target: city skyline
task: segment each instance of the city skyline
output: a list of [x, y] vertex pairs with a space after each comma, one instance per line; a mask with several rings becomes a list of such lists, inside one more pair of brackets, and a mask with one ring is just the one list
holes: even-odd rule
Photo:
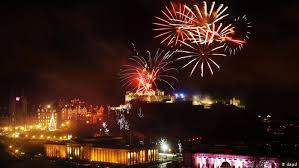
[[97, 168], [102, 167], [143, 167], [160, 168], [167, 167], [189, 168], [193, 167], [202, 168], [272, 168], [297, 167], [299, 160], [299, 116], [297, 108], [299, 89], [297, 45], [299, 29], [299, 3], [291, 0], [281, 2], [250, 0], [129, 0], [96, 1], [92, 2], [67, 0], [63, 1], [19, 2], [13, 0], [8, 2], [0, 2], [0, 52], [1, 56], [0, 67], [0, 161], [4, 167], [30, 167], [34, 168], [75, 167]]
[[[59, 4], [49, 1], [46, 6], [40, 3], [31, 2], [14, 4], [14, 2], [3, 4], [1, 20], [3, 20], [2, 28], [1, 49], [3, 57], [1, 63], [2, 67], [1, 74], [3, 81], [1, 85], [1, 94], [9, 96], [10, 88], [24, 89], [30, 99], [39, 101], [43, 96], [47, 99], [82, 97], [94, 103], [99, 102], [105, 104], [117, 104], [122, 102], [125, 89], [121, 88], [118, 74], [121, 66], [129, 56], [129, 49], [132, 42], [140, 49], [148, 49], [152, 51], [159, 47], [164, 50], [167, 46], [159, 45], [159, 40], [154, 38], [153, 26], [154, 16], [160, 15], [160, 10], [168, 2], [160, 1], [133, 1], [126, 3], [118, 1], [110, 2], [84, 3], [71, 3]], [[236, 56], [230, 56], [222, 62], [222, 69], [212, 77], [200, 78], [199, 75], [188, 78], [188, 72], [180, 72], [180, 81], [175, 87], [177, 91], [182, 91], [190, 94], [197, 93], [207, 93], [228, 96], [235, 95], [246, 98], [249, 103], [258, 106], [274, 102], [282, 104], [281, 109], [289, 102], [294, 102], [293, 97], [298, 93], [298, 80], [296, 76], [298, 59], [293, 53], [297, 40], [293, 34], [296, 34], [298, 24], [294, 21], [298, 16], [293, 12], [298, 5], [290, 1], [279, 5], [265, 1], [258, 3], [250, 1], [223, 1], [229, 6], [229, 10], [235, 17], [246, 13], [254, 25], [251, 38], [245, 49]], [[107, 12], [106, 7], [110, 7], [109, 14], [105, 16]], [[272, 111], [280, 112], [273, 107]], [[294, 29], [290, 33], [287, 28]], [[8, 100], [4, 95], [1, 99]], [[278, 16], [273, 19], [272, 15]], [[290, 97], [286, 99], [280, 97]]]

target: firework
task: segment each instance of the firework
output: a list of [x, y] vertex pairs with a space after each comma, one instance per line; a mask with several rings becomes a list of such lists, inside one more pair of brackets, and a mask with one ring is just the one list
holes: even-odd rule
[[192, 65], [192, 69], [190, 73], [190, 77], [191, 77], [195, 70], [199, 67], [201, 72], [201, 77], [203, 77], [205, 73], [205, 71], [207, 68], [211, 75], [215, 74], [214, 73], [214, 70], [212, 70], [216, 68], [219, 72], [220, 66], [216, 63], [215, 58], [216, 57], [223, 56], [227, 56], [222, 52], [221, 52], [224, 45], [220, 45], [214, 46], [215, 44], [204, 43], [204, 44], [199, 43], [195, 42], [191, 44], [186, 43], [182, 42], [187, 48], [187, 50], [178, 50], [177, 52], [182, 54], [183, 55], [176, 59], [179, 60], [188, 60], [187, 63], [181, 68], [185, 68]]
[[178, 72], [176, 68], [170, 67], [172, 61], [169, 61], [169, 59], [174, 52], [169, 51], [167, 52], [158, 49], [153, 57], [148, 50], [146, 56], [140, 56], [136, 51], [133, 56], [129, 58], [130, 63], [122, 66], [120, 73], [121, 82], [123, 82], [123, 87], [128, 87], [133, 88], [136, 94], [152, 94], [157, 89], [157, 82], [165, 83], [173, 89], [175, 88], [171, 85], [171, 81], [177, 81], [177, 78], [170, 74], [174, 72]]
[[238, 41], [243, 41], [245, 42], [241, 44], [232, 42], [232, 41], [227, 40], [223, 43], [225, 43], [225, 51], [228, 51], [230, 55], [235, 55], [237, 51], [242, 49], [243, 48], [246, 41], [248, 41], [251, 34], [250, 30], [252, 27], [251, 23], [248, 19], [246, 15], [243, 15], [243, 16], [235, 18], [234, 20], [234, 24], [233, 33], [231, 33], [232, 38], [237, 38], [241, 39]]
[[209, 39], [203, 42], [213, 43], [213, 40], [220, 41], [227, 41], [241, 45], [245, 43], [245, 41], [241, 40], [237, 40], [231, 37], [230, 35], [234, 33], [234, 27], [230, 24], [226, 25], [220, 21], [229, 15], [224, 13], [228, 9], [227, 5], [225, 8], [223, 4], [221, 4], [217, 7], [219, 8], [215, 8], [215, 2], [212, 2], [210, 9], [208, 9], [208, 5], [206, 1], [203, 1], [203, 6], [193, 5], [193, 10], [187, 6], [185, 6], [186, 9], [191, 12], [191, 17], [188, 18], [192, 19], [192, 22], [193, 26], [189, 27], [193, 31], [189, 31], [196, 34], [198, 34], [199, 31], [203, 36]]
[[183, 4], [171, 2], [170, 6], [165, 6], [165, 10], [161, 10], [162, 16], [163, 17], [155, 17], [156, 21], [153, 24], [158, 27], [152, 30], [154, 30], [159, 34], [154, 37], [157, 38], [161, 38], [162, 40], [160, 44], [165, 43], [168, 45], [173, 45], [175, 46], [179, 44], [179, 41], [184, 41], [189, 38], [188, 37], [190, 33], [189, 31], [189, 27], [192, 23], [192, 20], [191, 11], [187, 10]]
[[230, 14], [225, 14], [225, 12], [228, 8], [226, 5], [225, 8], [223, 4], [221, 4], [217, 7], [219, 8], [215, 8], [215, 2], [212, 2], [212, 3], [209, 10], [208, 7], [208, 5], [206, 1], [203, 1], [203, 2], [202, 6], [197, 5], [193, 5], [193, 10], [187, 6], [185, 8], [189, 10], [187, 11], [190, 11], [193, 19], [193, 23], [197, 26], [203, 27], [209, 24], [214, 24], [224, 18], [228, 16]]
[[179, 44], [180, 50], [179, 48], [176, 52], [181, 54], [176, 60], [188, 60], [186, 64], [182, 67], [185, 68], [191, 66], [193, 67], [190, 73], [191, 77], [196, 69], [200, 67], [201, 75], [203, 77], [207, 69], [211, 76], [213, 75], [215, 69], [220, 70], [220, 66], [214, 59], [220, 56], [227, 56], [225, 51], [229, 51], [229, 54], [235, 54], [237, 50], [242, 48], [246, 43], [249, 37], [250, 33], [247, 29], [251, 27], [251, 23], [247, 21], [246, 15], [236, 18], [233, 23], [224, 20], [230, 15], [227, 12], [228, 7], [222, 4], [218, 5], [213, 1], [210, 5], [205, 1], [201, 4], [195, 4], [191, 6], [179, 4], [175, 5], [171, 3], [171, 8], [166, 6], [166, 10], [162, 12], [165, 19], [155, 17], [162, 22], [154, 23], [154, 24], [161, 27], [155, 30], [161, 31], [158, 37], [162, 36], [165, 37], [161, 43], [168, 41], [168, 44]]

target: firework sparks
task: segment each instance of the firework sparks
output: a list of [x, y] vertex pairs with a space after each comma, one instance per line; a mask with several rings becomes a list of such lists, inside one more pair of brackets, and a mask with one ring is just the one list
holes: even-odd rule
[[250, 30], [252, 27], [251, 23], [248, 19], [246, 15], [243, 15], [243, 16], [235, 18], [234, 20], [234, 24], [233, 33], [231, 33], [232, 38], [237, 38], [241, 39], [238, 41], [244, 41], [244, 43], [234, 43], [234, 41], [232, 41], [228, 40], [224, 42], [225, 46], [225, 51], [228, 51], [230, 55], [235, 55], [237, 51], [242, 49], [243, 48], [246, 41], [248, 41], [251, 34]]
[[[161, 36], [165, 37], [161, 43], [168, 40], [168, 44], [180, 44], [179, 48], [185, 47], [188, 49], [179, 49], [175, 52], [182, 54], [176, 60], [189, 60], [183, 67], [184, 68], [191, 66], [193, 67], [190, 73], [190, 77], [199, 66], [200, 68], [202, 77], [204, 76], [206, 69], [212, 76], [214, 73], [214, 69], [220, 70], [220, 67], [214, 59], [219, 56], [226, 56], [225, 51], [229, 51], [229, 55], [235, 54], [237, 50], [242, 49], [249, 37], [250, 33], [247, 29], [251, 27], [251, 23], [247, 19], [246, 15], [236, 18], [233, 24], [223, 20], [229, 17], [227, 11], [228, 7], [222, 4], [218, 5], [213, 1], [210, 5], [205, 1], [201, 4], [195, 4], [191, 6], [179, 4], [175, 5], [171, 3], [171, 8], [166, 6], [166, 10], [162, 12], [166, 19], [155, 17], [162, 22], [161, 23], [153, 23], [161, 28], [155, 29], [162, 32], [157, 36]], [[178, 29], [183, 31], [175, 31]]]
[[196, 43], [190, 44], [183, 42], [183, 44], [189, 49], [187, 50], [179, 50], [176, 52], [180, 53], [184, 56], [180, 56], [177, 60], [188, 60], [188, 62], [181, 68], [187, 68], [185, 67], [191, 66], [193, 67], [190, 73], [190, 77], [191, 77], [195, 70], [199, 67], [200, 67], [201, 73], [201, 77], [203, 77], [205, 73], [205, 69], [208, 69], [211, 75], [213, 76], [215, 67], [220, 71], [220, 67], [214, 60], [215, 57], [223, 56], [227, 56], [223, 53], [218, 51], [220, 51], [224, 46], [224, 45], [215, 46], [211, 46], [214, 44], [203, 43], [205, 44]]
[[161, 82], [166, 84], [174, 89], [170, 81], [177, 80], [177, 78], [170, 74], [173, 72], [177, 72], [177, 69], [170, 67], [172, 61], [168, 61], [171, 56], [174, 53], [170, 51], [166, 52], [158, 49], [153, 57], [148, 50], [146, 56], [139, 56], [138, 53], [129, 58], [130, 64], [123, 65], [120, 73], [121, 82], [123, 82], [123, 87], [130, 87], [138, 94], [152, 94], [157, 88], [157, 82]]
[[188, 11], [183, 4], [171, 2], [170, 6], [165, 6], [165, 10], [162, 10], [162, 17], [154, 17], [156, 18], [156, 22], [152, 23], [158, 28], [152, 29], [158, 32], [158, 35], [155, 36], [155, 38], [160, 38], [162, 39], [161, 44], [163, 43], [167, 43], [167, 45], [173, 45], [175, 46], [179, 44], [179, 41], [184, 41], [189, 38], [188, 37], [189, 33], [188, 25], [190, 25], [192, 21], [191, 11]]
[[208, 24], [213, 24], [228, 16], [230, 14], [226, 14], [225, 12], [228, 8], [226, 5], [225, 8], [223, 4], [221, 4], [217, 7], [219, 8], [215, 8], [215, 2], [212, 2], [212, 3], [209, 10], [208, 7], [208, 5], [206, 1], [203, 1], [203, 3], [200, 7], [200, 5], [193, 5], [193, 8], [189, 8], [189, 7], [185, 5], [185, 9], [191, 13], [188, 16], [189, 19], [193, 21], [191, 22], [196, 26], [203, 27], [207, 25]]

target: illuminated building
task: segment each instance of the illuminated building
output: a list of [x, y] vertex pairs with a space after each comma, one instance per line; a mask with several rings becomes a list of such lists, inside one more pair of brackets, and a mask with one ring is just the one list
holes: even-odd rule
[[64, 121], [69, 120], [76, 119], [78, 115], [87, 115], [88, 113], [89, 112], [86, 104], [85, 101], [81, 100], [77, 98], [78, 99], [71, 99], [73, 100], [63, 102], [63, 104], [60, 104], [61, 108], [61, 117], [62, 121]]
[[67, 106], [63, 108], [62, 109], [62, 121], [76, 119], [78, 115], [87, 115], [88, 113], [88, 111], [86, 107], [77, 106], [75, 107], [71, 106]]
[[184, 157], [184, 162], [187, 166], [191, 166], [197, 168], [211, 168], [218, 167], [216, 168], [223, 167], [245, 168], [261, 167], [268, 168], [278, 168], [280, 167], [280, 163], [278, 159], [276, 158], [260, 157], [252, 156], [240, 155], [222, 154], [200, 153], [194, 153], [192, 154], [185, 154]]
[[193, 96], [192, 101], [192, 105], [201, 105], [206, 109], [207, 109], [211, 108], [211, 104], [212, 105], [216, 102], [208, 96], [200, 97], [202, 96]]
[[56, 122], [57, 125], [57, 121], [58, 117], [56, 109], [52, 108], [53, 107], [45, 106], [45, 107], [40, 105], [38, 109], [37, 108], [37, 113], [38, 125], [44, 128], [49, 128], [49, 126], [52, 116]]
[[240, 99], [238, 99], [234, 97], [233, 98], [229, 100], [229, 104], [240, 108], [245, 108], [245, 105], [242, 104]]
[[170, 95], [164, 95], [164, 92], [162, 91], [156, 90], [158, 91], [149, 92], [151, 93], [145, 94], [141, 93], [127, 92], [125, 96], [125, 103], [127, 104], [133, 101], [142, 102], [152, 103], [155, 102], [170, 102], [170, 103], [174, 101], [175, 97]]
[[108, 111], [117, 111], [126, 110], [130, 110], [131, 109], [131, 105], [129, 102], [128, 104], [116, 106], [108, 106]]
[[95, 124], [100, 120], [102, 120], [104, 113], [104, 108], [103, 106], [99, 106], [87, 105], [87, 103], [86, 102], [79, 99], [74, 99], [70, 101], [70, 103], [64, 105], [61, 109], [61, 118], [62, 122], [71, 121], [78, 121], [78, 120], [86, 122], [86, 123]]
[[122, 105], [118, 107], [114, 107], [114, 109], [109, 109], [112, 110], [117, 110], [117, 108], [123, 108], [128, 104], [134, 102], [156, 103], [171, 103], [188, 102], [193, 103], [191, 104], [195, 106], [199, 105], [206, 109], [210, 109], [212, 105], [216, 104], [220, 104], [231, 105], [241, 108], [245, 108], [245, 105], [242, 104], [240, 99], [238, 99], [234, 97], [230, 99], [214, 99], [209, 96], [195, 95], [191, 96], [183, 93], [176, 93], [173, 95], [164, 95], [164, 92], [162, 91], [157, 90], [146, 94], [142, 93], [127, 92], [125, 96], [125, 105]]
[[26, 120], [27, 114], [27, 103], [28, 105], [27, 99], [24, 95], [23, 93], [20, 95], [12, 94], [9, 99], [9, 113], [11, 117], [11, 121], [15, 124], [24, 124]]
[[98, 108], [96, 108], [95, 112], [91, 114], [90, 121], [91, 124], [95, 124], [99, 122], [97, 121], [101, 121], [104, 117], [104, 108], [102, 105]]
[[132, 148], [122, 145], [100, 145], [95, 143], [89, 142], [68, 142], [64, 143], [44, 143], [45, 153], [46, 157], [51, 158], [71, 159], [78, 160], [85, 160], [95, 162], [99, 162], [115, 164], [124, 165], [130, 165], [146, 163], [156, 161], [158, 158], [158, 149], [154, 148], [147, 148], [143, 147], [139, 148]]
[[58, 144], [46, 144], [44, 145], [45, 147], [46, 156], [50, 158], [54, 157], [57, 158], [66, 158], [66, 145], [60, 144], [56, 143]]
[[238, 99], [234, 97], [230, 99], [214, 99], [208, 96], [202, 96], [196, 95], [192, 97], [192, 104], [195, 105], [201, 105], [206, 109], [212, 108], [211, 107], [212, 105], [217, 103], [220, 104], [231, 105], [235, 106], [239, 108], [245, 108], [245, 105], [242, 104], [240, 99]]

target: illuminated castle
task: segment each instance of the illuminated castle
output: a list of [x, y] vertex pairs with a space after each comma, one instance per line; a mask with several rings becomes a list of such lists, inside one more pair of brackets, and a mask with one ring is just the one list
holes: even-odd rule
[[141, 92], [135, 92], [137, 93], [127, 91], [125, 97], [125, 102], [126, 104], [132, 101], [143, 102], [151, 103], [158, 102], [163, 102], [170, 103], [174, 102], [175, 98], [174, 96], [168, 95], [164, 95], [164, 92], [159, 90], [157, 90], [155, 91], [149, 92], [145, 94]]
[[241, 101], [240, 99], [233, 97], [229, 99], [215, 99], [209, 96], [196, 95], [190, 96], [189, 94], [189, 96], [183, 93], [176, 93], [173, 95], [165, 95], [163, 91], [158, 90], [156, 91], [149, 92], [145, 93], [139, 92], [134, 93], [134, 92], [127, 91], [125, 97], [125, 104], [128, 104], [132, 102], [136, 102], [157, 103], [167, 103], [186, 102], [190, 102], [195, 106], [199, 105], [203, 106], [203, 108], [207, 109], [211, 108], [212, 105], [217, 104], [222, 104], [235, 106], [239, 108], [245, 108], [245, 106]]

